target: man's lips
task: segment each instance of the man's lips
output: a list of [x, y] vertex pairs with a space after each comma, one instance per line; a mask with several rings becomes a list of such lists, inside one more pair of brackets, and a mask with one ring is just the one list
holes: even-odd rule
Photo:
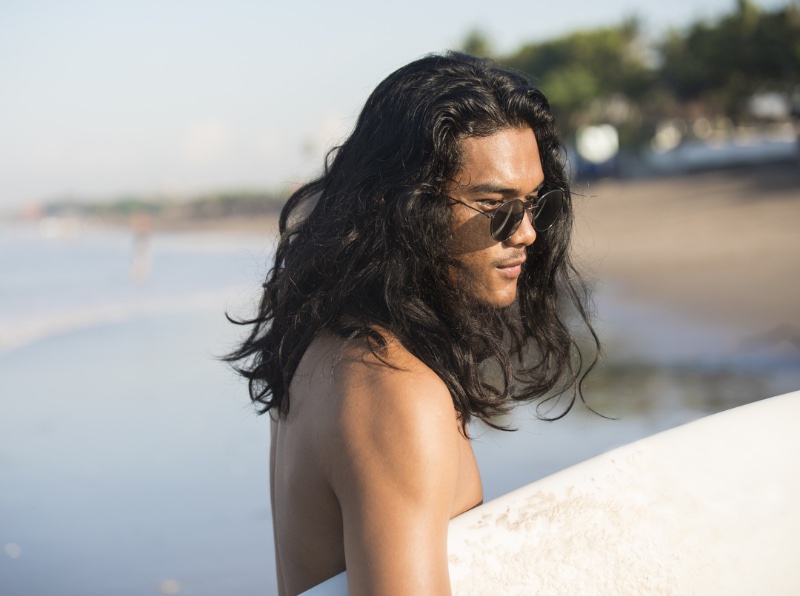
[[518, 277], [521, 273], [522, 264], [526, 261], [523, 257], [522, 259], [516, 259], [512, 261], [508, 261], [504, 263], [497, 265], [497, 267], [501, 274], [506, 275], [510, 277]]
[[527, 259], [523, 257], [524, 258], [519, 258], [502, 263], [496, 265], [496, 267], [503, 269], [509, 268], [520, 267]]

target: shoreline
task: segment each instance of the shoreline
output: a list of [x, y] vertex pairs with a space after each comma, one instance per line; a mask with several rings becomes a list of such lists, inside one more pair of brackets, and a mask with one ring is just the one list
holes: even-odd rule
[[607, 280], [618, 285], [631, 298], [708, 322], [738, 329], [744, 334], [793, 343], [800, 349], [800, 233], [796, 232], [800, 215], [800, 166], [789, 163], [683, 175], [678, 177], [628, 181], [610, 180], [578, 185], [575, 201], [576, 221], [575, 246], [579, 264], [601, 283]]
[[[800, 166], [793, 162], [781, 162], [664, 177], [575, 183], [572, 190], [576, 217], [574, 248], [577, 264], [590, 280], [602, 286], [607, 284], [631, 299], [705, 323], [737, 328], [745, 336], [769, 342], [788, 342], [800, 350], [800, 234], [796, 229], [800, 216]], [[268, 246], [278, 231], [276, 215], [251, 217], [208, 218], [187, 220], [155, 219], [145, 233], [155, 237], [164, 234], [234, 237], [247, 236]], [[83, 230], [128, 230], [132, 235], [143, 233], [124, 220], [78, 222], [78, 234]]]

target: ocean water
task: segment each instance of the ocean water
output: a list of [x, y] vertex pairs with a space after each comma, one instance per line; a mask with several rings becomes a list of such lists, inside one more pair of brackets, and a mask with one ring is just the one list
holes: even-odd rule
[[[273, 245], [271, 237], [158, 234], [144, 244], [125, 231], [91, 229], [64, 235], [48, 227], [0, 227], [0, 593], [12, 595], [275, 594], [275, 576], [268, 485], [269, 423], [252, 412], [243, 382], [215, 358], [233, 346], [241, 331], [225, 321], [224, 312], [247, 314], [257, 295]], [[477, 425], [471, 428], [487, 500], [604, 451], [701, 416], [800, 387], [800, 359], [795, 349], [742, 350], [734, 330], [706, 326], [700, 321], [628, 301], [610, 282], [597, 295], [599, 326], [607, 345], [607, 355], [585, 391], [593, 407], [615, 419], [600, 418], [579, 406], [560, 422], [539, 421], [532, 406], [518, 409], [512, 421], [519, 431], [504, 434]]]

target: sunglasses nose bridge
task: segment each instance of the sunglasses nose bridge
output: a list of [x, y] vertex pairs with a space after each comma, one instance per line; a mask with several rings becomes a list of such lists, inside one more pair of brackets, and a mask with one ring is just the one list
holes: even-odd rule
[[537, 231], [533, 214], [530, 208], [525, 206], [519, 211], [514, 227], [503, 241], [515, 246], [529, 246], [534, 242], [537, 236]]
[[535, 221], [536, 215], [536, 205], [533, 201], [529, 201], [530, 204], [525, 206], [525, 212], [528, 218], [532, 225]]

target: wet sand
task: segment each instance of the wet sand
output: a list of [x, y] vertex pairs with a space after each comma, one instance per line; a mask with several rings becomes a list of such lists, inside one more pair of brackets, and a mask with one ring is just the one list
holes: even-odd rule
[[575, 184], [577, 221], [576, 249], [583, 267], [600, 283], [614, 283], [634, 298], [707, 321], [740, 328], [744, 337], [770, 344], [788, 342], [800, 347], [800, 162], [784, 163], [655, 179], [625, 181], [613, 180]]

